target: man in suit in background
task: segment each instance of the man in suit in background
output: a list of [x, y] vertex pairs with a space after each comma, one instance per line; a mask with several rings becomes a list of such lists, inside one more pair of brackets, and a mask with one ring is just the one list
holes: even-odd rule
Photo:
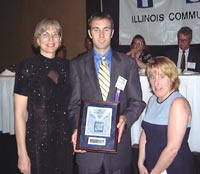
[[170, 49], [165, 55], [171, 59], [177, 65], [177, 69], [178, 68], [182, 69], [182, 71], [193, 71], [200, 72], [200, 56], [198, 51], [194, 48], [190, 46], [192, 39], [192, 29], [188, 27], [184, 26], [179, 30], [177, 35], [178, 43], [178, 47], [174, 49]]
[[[71, 64], [72, 68], [73, 91], [70, 112], [74, 117], [78, 118], [80, 110], [80, 100], [116, 101], [115, 100], [117, 88], [115, 86], [119, 76], [128, 82], [124, 86], [124, 90], [121, 90], [119, 98], [120, 106], [120, 114], [119, 121], [117, 125], [118, 133], [118, 150], [117, 154], [105, 153], [87, 152], [79, 150], [76, 150], [77, 128], [74, 132], [72, 136], [72, 140], [76, 154], [76, 161], [78, 166], [79, 174], [127, 174], [131, 173], [131, 160], [132, 154], [131, 150], [130, 129], [131, 125], [136, 121], [142, 112], [146, 104], [142, 100], [142, 94], [138, 71], [137, 62], [126, 55], [112, 50], [110, 45], [112, 37], [114, 33], [114, 22], [109, 14], [100, 13], [92, 16], [89, 20], [89, 26], [88, 33], [93, 42], [93, 50], [72, 60]], [[100, 77], [101, 56], [105, 57], [109, 72], [110, 80], [109, 85], [109, 92], [105, 97], [103, 91], [99, 81]], [[76, 128], [77, 126], [78, 119], [76, 119]]]

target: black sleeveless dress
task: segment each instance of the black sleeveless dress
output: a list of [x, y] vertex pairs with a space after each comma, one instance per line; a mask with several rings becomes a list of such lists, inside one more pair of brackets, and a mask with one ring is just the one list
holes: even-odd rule
[[[72, 167], [73, 151], [71, 141], [72, 128], [71, 127], [70, 120], [67, 113], [67, 108], [71, 93], [71, 88], [69, 80], [69, 61], [58, 58], [49, 59], [39, 54], [32, 58], [27, 59], [17, 66], [17, 69], [15, 81], [14, 93], [29, 97], [28, 98], [28, 103], [27, 107], [28, 113], [28, 118], [26, 126], [26, 143], [27, 149], [31, 162], [31, 174], [72, 174]], [[54, 77], [50, 76], [53, 71]]]
[[[144, 129], [148, 140], [148, 144], [146, 146], [146, 151], [145, 149], [146, 157], [146, 166], [149, 172], [153, 169], [167, 143], [167, 126], [161, 125], [157, 125], [149, 123], [148, 123], [144, 121], [142, 122], [142, 126]], [[192, 154], [188, 146], [187, 142], [190, 130], [190, 128], [187, 128], [186, 132], [179, 150], [178, 153], [172, 163], [166, 170], [167, 170], [167, 174], [195, 174]]]

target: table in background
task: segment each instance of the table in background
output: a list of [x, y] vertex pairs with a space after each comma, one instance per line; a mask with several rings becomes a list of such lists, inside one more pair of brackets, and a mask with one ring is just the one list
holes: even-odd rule
[[4, 133], [8, 133], [12, 135], [15, 134], [14, 127], [14, 107], [13, 94], [14, 82], [15, 76], [4, 76], [0, 75], [0, 132]]
[[[189, 140], [188, 140], [191, 151], [196, 152], [200, 152], [200, 138], [199, 134], [200, 130], [200, 74], [195, 74], [197, 75], [181, 75], [179, 76], [180, 80], [180, 85], [179, 90], [181, 94], [185, 97], [186, 97], [190, 104], [192, 112], [191, 130], [190, 131]], [[141, 125], [142, 119], [144, 115], [145, 111], [145, 109], [139, 118], [133, 125], [131, 129], [131, 133], [132, 145], [135, 144], [139, 144], [139, 140], [141, 131], [142, 130]], [[143, 100], [147, 103], [149, 99], [152, 95], [149, 85], [148, 81], [147, 76], [140, 76], [141, 88], [142, 88], [143, 96]]]

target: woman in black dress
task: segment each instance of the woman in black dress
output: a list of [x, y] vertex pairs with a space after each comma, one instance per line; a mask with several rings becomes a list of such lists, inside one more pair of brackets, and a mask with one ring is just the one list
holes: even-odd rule
[[[62, 30], [60, 25], [57, 20], [45, 18], [41, 22], [37, 24], [34, 35], [34, 40], [36, 45], [40, 50], [40, 54], [38, 54], [21, 62], [17, 67], [14, 92], [15, 108], [15, 121], [18, 156], [18, 167], [23, 174], [72, 174], [72, 160], [73, 156], [72, 152], [71, 135], [72, 129], [71, 118], [68, 118], [68, 113], [67, 109], [71, 93], [71, 89], [69, 77], [69, 64], [67, 60], [55, 57], [56, 50], [58, 49], [61, 44], [62, 36]], [[28, 113], [28, 117], [26, 118], [26, 113]]]

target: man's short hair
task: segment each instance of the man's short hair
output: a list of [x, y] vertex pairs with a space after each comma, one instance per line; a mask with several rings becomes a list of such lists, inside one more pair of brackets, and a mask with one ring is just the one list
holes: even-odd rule
[[189, 35], [191, 40], [192, 40], [192, 29], [189, 27], [185, 26], [183, 27], [179, 30], [177, 34], [177, 37], [178, 39], [180, 34], [186, 35]]
[[97, 19], [101, 20], [102, 19], [108, 19], [111, 23], [111, 29], [114, 29], [114, 23], [112, 18], [110, 14], [102, 12], [98, 13], [99, 12], [95, 13], [88, 19], [88, 29], [91, 29], [91, 24], [93, 20]]

